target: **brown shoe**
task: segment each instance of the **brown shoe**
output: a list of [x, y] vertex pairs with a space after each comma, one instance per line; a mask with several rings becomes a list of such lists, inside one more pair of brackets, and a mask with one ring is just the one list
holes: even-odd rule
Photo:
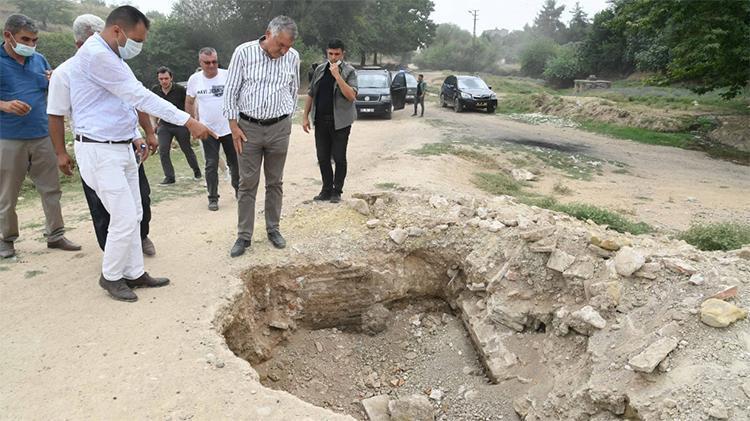
[[51, 249], [59, 249], [67, 251], [77, 251], [81, 250], [81, 246], [74, 243], [63, 237], [59, 239], [51, 242], [47, 242], [47, 247]]
[[146, 272], [138, 278], [133, 280], [127, 279], [125, 281], [128, 287], [132, 288], [151, 287], [161, 287], [169, 284], [170, 280], [167, 278], [156, 278], [152, 277]]
[[137, 296], [127, 285], [125, 280], [121, 279], [116, 281], [112, 281], [106, 280], [101, 274], [99, 281], [100, 286], [108, 292], [113, 299], [121, 301], [134, 302], [138, 300]]
[[15, 254], [14, 242], [10, 241], [0, 240], [0, 258], [9, 258], [14, 256]]
[[146, 237], [142, 239], [142, 251], [144, 255], [149, 256], [153, 256], [156, 254], [155, 247], [152, 241], [147, 237]]

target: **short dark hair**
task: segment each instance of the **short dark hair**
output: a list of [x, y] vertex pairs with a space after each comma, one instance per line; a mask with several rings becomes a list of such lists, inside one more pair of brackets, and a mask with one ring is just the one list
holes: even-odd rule
[[14, 35], [18, 33], [22, 30], [25, 30], [31, 33], [36, 34], [39, 32], [33, 20], [27, 16], [22, 14], [11, 14], [7, 19], [4, 26], [4, 31], [7, 31]]
[[329, 41], [327, 45], [327, 49], [340, 49], [343, 51], [345, 50], [345, 46], [342, 40], [335, 38]]
[[422, 77], [423, 79], [424, 75], [422, 74], [418, 74], [418, 77]]
[[160, 74], [165, 73], [169, 73], [170, 77], [174, 77], [173, 76], [172, 70], [165, 66], [162, 66], [157, 69], [157, 75]]
[[147, 30], [150, 28], [150, 20], [141, 12], [133, 6], [126, 5], [115, 8], [108, 16], [105, 23], [107, 28], [115, 24], [128, 29], [132, 28], [142, 21]]

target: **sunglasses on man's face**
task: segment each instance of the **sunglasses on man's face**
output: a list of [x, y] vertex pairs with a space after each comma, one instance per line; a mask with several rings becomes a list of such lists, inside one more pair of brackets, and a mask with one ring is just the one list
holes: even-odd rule
[[214, 61], [202, 61], [203, 64], [209, 65], [213, 65], [218, 64], [218, 61], [216, 60], [212, 60]]

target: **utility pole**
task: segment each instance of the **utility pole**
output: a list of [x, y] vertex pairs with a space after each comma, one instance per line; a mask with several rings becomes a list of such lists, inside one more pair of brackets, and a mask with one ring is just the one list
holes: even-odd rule
[[478, 11], [480, 10], [476, 9], [473, 9], [475, 10], [469, 10], [469, 12], [473, 17], [473, 37], [475, 41], [476, 39], [476, 26]]
[[[473, 10], [469, 10], [469, 12], [473, 17], [473, 31], [472, 48], [475, 55], [477, 52], [476, 25], [477, 19], [477, 17], [479, 10], [475, 9], [471, 9]], [[475, 61], [473, 65], [472, 63], [472, 67], [474, 67], [476, 62]]]

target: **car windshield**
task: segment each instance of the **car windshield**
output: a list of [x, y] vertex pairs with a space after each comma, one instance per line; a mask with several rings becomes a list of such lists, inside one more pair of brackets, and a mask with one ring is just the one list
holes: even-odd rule
[[388, 78], [383, 74], [367, 74], [359, 73], [357, 76], [359, 88], [388, 88]]
[[474, 77], [468, 78], [462, 78], [458, 80], [458, 85], [459, 89], [488, 89], [488, 87], [482, 79]]
[[405, 75], [406, 79], [406, 83], [408, 88], [416, 88], [417, 86], [417, 80], [412, 74], [406, 73]]

